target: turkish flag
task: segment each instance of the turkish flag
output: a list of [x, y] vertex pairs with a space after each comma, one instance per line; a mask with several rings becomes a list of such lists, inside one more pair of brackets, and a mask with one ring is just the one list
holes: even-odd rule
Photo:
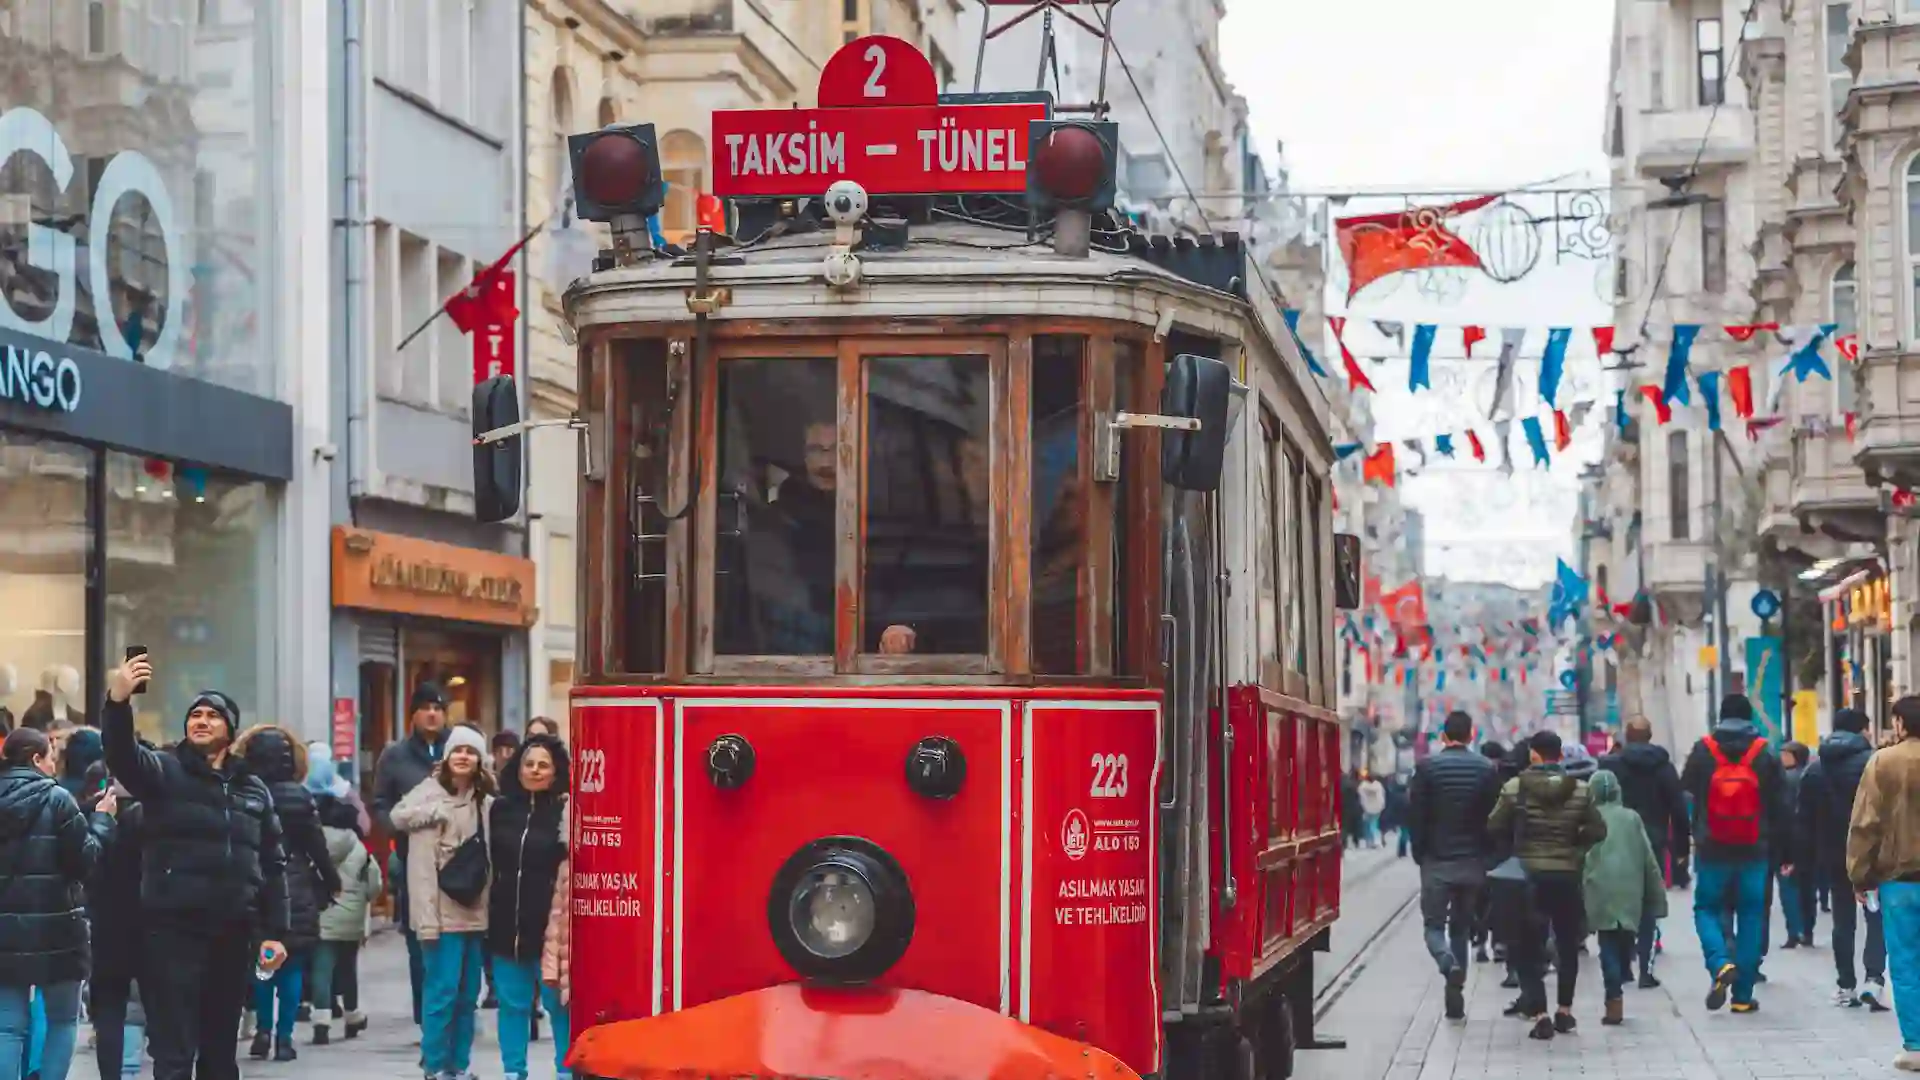
[[1597, 354], [1603, 359], [1609, 354], [1613, 352], [1615, 329], [1611, 325], [1601, 327], [1594, 327], [1591, 332], [1595, 342]]
[[1384, 442], [1379, 444], [1375, 452], [1366, 457], [1363, 467], [1363, 481], [1377, 481], [1388, 487], [1394, 487], [1396, 483], [1396, 471], [1393, 444]]
[[1738, 417], [1746, 419], [1753, 417], [1753, 391], [1749, 366], [1742, 365], [1728, 371], [1728, 389]]
[[1857, 362], [1859, 358], [1859, 340], [1857, 334], [1849, 333], [1835, 339], [1836, 348], [1843, 357], [1851, 362]]
[[1350, 272], [1349, 299], [1377, 279], [1398, 272], [1438, 267], [1482, 268], [1481, 259], [1466, 241], [1446, 227], [1446, 219], [1483, 208], [1501, 197], [1495, 193], [1447, 205], [1415, 207], [1399, 212], [1336, 219], [1336, 240]]
[[484, 269], [464, 288], [447, 301], [445, 308], [448, 315], [463, 334], [469, 334], [482, 327], [498, 324], [510, 324], [518, 318], [514, 272], [503, 265], [495, 264]]
[[1381, 597], [1381, 605], [1389, 621], [1400, 631], [1418, 634], [1424, 632], [1427, 621], [1423, 590], [1419, 580], [1415, 579]]
[[1761, 330], [1778, 331], [1780, 325], [1776, 322], [1756, 324], [1723, 326], [1723, 328], [1728, 335], [1738, 342], [1746, 342], [1750, 340]]

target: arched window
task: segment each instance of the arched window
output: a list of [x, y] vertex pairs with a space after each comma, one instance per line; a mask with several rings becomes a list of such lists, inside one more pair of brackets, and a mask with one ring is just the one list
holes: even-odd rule
[[[1836, 335], [1844, 335], [1857, 333], [1857, 282], [1854, 262], [1849, 261], [1836, 270], [1831, 281], [1829, 301], [1829, 320], [1837, 326]], [[1857, 411], [1857, 383], [1853, 363], [1838, 355], [1836, 350], [1834, 387], [1836, 410], [1843, 414]], [[1913, 182], [1910, 174], [1909, 184], [1910, 200]]]
[[564, 200], [571, 186], [570, 167], [567, 139], [574, 129], [574, 116], [571, 73], [565, 66], [555, 68], [552, 74], [550, 90], [553, 139], [551, 165], [548, 174], [552, 179], [554, 196], [557, 200]]
[[677, 130], [668, 133], [661, 141], [662, 171], [669, 188], [661, 219], [662, 232], [671, 240], [684, 239], [695, 231], [698, 219], [698, 197], [704, 190], [707, 149], [704, 140], [694, 132]]
[[604, 128], [617, 123], [617, 110], [615, 102], [611, 96], [605, 96], [600, 100], [598, 112], [598, 126]]

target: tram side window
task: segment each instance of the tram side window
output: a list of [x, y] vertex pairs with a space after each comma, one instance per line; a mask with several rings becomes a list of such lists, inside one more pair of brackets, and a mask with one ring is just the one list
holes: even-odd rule
[[1328, 682], [1324, 643], [1331, 626], [1331, 617], [1326, 608], [1326, 574], [1323, 562], [1323, 486], [1318, 476], [1306, 476], [1304, 485], [1306, 522], [1304, 532], [1306, 551], [1302, 569], [1306, 602], [1306, 624], [1308, 641], [1307, 665], [1316, 698], [1324, 696]]
[[837, 426], [835, 420], [837, 362], [831, 358], [725, 360], [718, 374], [719, 465], [716, 510], [714, 650], [721, 655], [780, 656], [832, 656], [834, 649]]
[[1310, 670], [1308, 664], [1309, 649], [1306, 631], [1306, 593], [1312, 586], [1305, 556], [1306, 536], [1305, 477], [1302, 454], [1289, 440], [1284, 443], [1283, 453], [1285, 468], [1279, 479], [1286, 491], [1287, 519], [1283, 523], [1287, 556], [1288, 591], [1286, 596], [1285, 629], [1287, 648], [1287, 665], [1290, 671], [1304, 677]]
[[1276, 674], [1279, 661], [1280, 585], [1275, 470], [1275, 464], [1279, 454], [1278, 423], [1264, 407], [1259, 415], [1263, 443], [1257, 464], [1256, 547], [1258, 561], [1257, 574], [1257, 639], [1263, 679], [1271, 668]]
[[887, 654], [978, 655], [987, 653], [991, 470], [989, 366], [985, 356], [873, 357], [866, 360], [867, 394], [864, 528], [862, 652]]
[[[666, 584], [668, 574], [667, 521], [661, 508], [664, 502], [671, 513], [678, 498], [669, 492], [667, 357], [663, 341], [620, 342], [615, 355], [623, 365], [629, 411], [627, 431], [632, 435], [627, 464], [627, 542], [621, 564], [626, 579], [622, 671], [635, 673], [665, 672]], [[599, 379], [588, 379], [588, 412], [604, 408]]]
[[1031, 620], [1032, 662], [1035, 673], [1058, 675], [1084, 673], [1087, 621], [1082, 617], [1081, 598], [1087, 494], [1081, 483], [1081, 428], [1086, 339], [1074, 336], [1035, 336], [1033, 343], [1031, 390]]

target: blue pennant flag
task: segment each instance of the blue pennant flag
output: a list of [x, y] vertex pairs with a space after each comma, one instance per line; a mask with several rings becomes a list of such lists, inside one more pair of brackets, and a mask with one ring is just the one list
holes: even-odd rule
[[1550, 461], [1541, 423], [1538, 417], [1526, 417], [1521, 421], [1526, 440], [1533, 455], [1534, 464], [1538, 466], [1547, 465]]
[[1343, 460], [1361, 451], [1365, 445], [1361, 443], [1338, 444], [1334, 448], [1337, 460]]
[[1588, 590], [1588, 581], [1562, 559], [1557, 561], [1556, 577], [1552, 590], [1549, 615], [1549, 626], [1558, 627], [1565, 619], [1575, 616], [1587, 600]]
[[1446, 682], [1446, 670], [1442, 668], [1437, 671], [1435, 686], [1435, 692], [1444, 691]]
[[1615, 414], [1616, 424], [1619, 433], [1624, 436], [1628, 427], [1629, 419], [1625, 406], [1625, 400], [1626, 390], [1616, 390]]
[[1550, 328], [1543, 358], [1539, 383], [1540, 394], [1548, 404], [1557, 408], [1557, 393], [1561, 379], [1571, 332], [1571, 328]]
[[1283, 317], [1310, 371], [1316, 376], [1327, 377], [1328, 373], [1322, 366], [1314, 353], [1300, 337], [1298, 331], [1301, 312], [1296, 309], [1283, 310]]
[[1434, 442], [1436, 452], [1445, 457], [1452, 458], [1454, 454], [1454, 448], [1451, 434], [1436, 435]]
[[1413, 340], [1409, 378], [1409, 391], [1425, 388], [1431, 389], [1429, 364], [1437, 329], [1434, 324], [1420, 324], [1416, 326]]
[[1698, 385], [1704, 400], [1707, 415], [1709, 431], [1721, 431], [1721, 418], [1719, 396], [1720, 372], [1711, 371], [1703, 373], [1697, 377]]
[[1690, 352], [1695, 339], [1702, 327], [1697, 324], [1676, 324], [1673, 328], [1673, 339], [1663, 382], [1662, 401], [1669, 403], [1677, 401], [1682, 404], [1691, 404], [1691, 395], [1687, 375]]
[[1812, 373], [1831, 380], [1832, 376], [1818, 350], [1837, 329], [1837, 324], [1822, 324], [1817, 328], [1808, 341], [1795, 351], [1790, 360], [1788, 369], [1795, 375], [1797, 381], [1804, 382]]

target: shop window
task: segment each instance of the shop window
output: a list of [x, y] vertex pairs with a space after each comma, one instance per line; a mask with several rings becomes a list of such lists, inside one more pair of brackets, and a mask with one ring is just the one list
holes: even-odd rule
[[500, 679], [502, 664], [501, 638], [489, 635], [406, 628], [400, 633], [400, 654], [406, 671], [402, 690], [406, 695], [426, 681], [436, 682], [448, 698], [447, 715], [451, 724], [470, 724], [490, 734], [500, 730], [502, 712]]
[[1031, 386], [1031, 523], [1032, 535], [1030, 609], [1033, 670], [1041, 674], [1070, 674], [1086, 672], [1088, 623], [1083, 604], [1088, 494], [1082, 482], [1083, 381], [1085, 374], [1086, 338], [1073, 336], [1041, 336], [1034, 338]]
[[[836, 387], [837, 361], [830, 359], [732, 359], [721, 363], [718, 379], [719, 450], [715, 569], [715, 651], [723, 655], [832, 656], [835, 639], [837, 463]], [[875, 474], [885, 474], [885, 465], [875, 464]]]
[[990, 377], [986, 356], [923, 357], [872, 357], [867, 360], [862, 591], [864, 602], [862, 652], [978, 656], [987, 652], [990, 485]]
[[25, 722], [44, 727], [53, 719], [87, 723], [87, 588], [89, 555], [95, 533], [89, 523], [88, 490], [94, 455], [82, 447], [0, 432], [0, 573], [0, 608], [9, 614], [0, 624], [0, 706], [6, 727]]
[[138, 702], [140, 728], [152, 738], [173, 738], [173, 726], [198, 690], [221, 688], [241, 706], [244, 721], [305, 723], [304, 717], [276, 717], [273, 681], [278, 570], [273, 492], [265, 484], [240, 481], [151, 459], [109, 452], [105, 477], [105, 623], [101, 667], [117, 662], [127, 644], [147, 645], [157, 666], [153, 687]]

